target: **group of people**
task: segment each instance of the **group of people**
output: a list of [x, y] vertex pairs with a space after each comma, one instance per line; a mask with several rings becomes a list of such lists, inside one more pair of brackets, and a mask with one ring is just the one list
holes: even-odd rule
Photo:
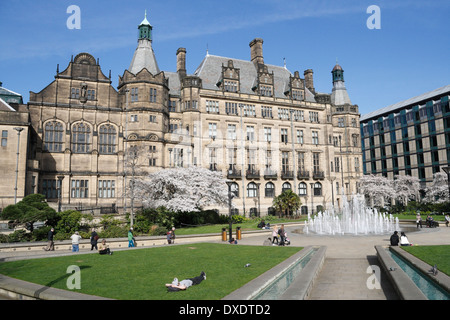
[[[428, 215], [425, 221], [426, 226], [430, 228], [437, 227], [438, 227], [439, 223], [440, 222], [435, 221], [431, 215]], [[422, 228], [422, 219], [419, 211], [416, 216], [416, 222], [417, 228]], [[448, 228], [450, 221], [450, 217], [447, 213], [445, 216], [445, 223]]]
[[[109, 246], [106, 242], [106, 239], [103, 239], [99, 245], [98, 243], [99, 237], [97, 233], [93, 227], [90, 238], [91, 251], [95, 248], [101, 254], [107, 254], [112, 255], [112, 251], [110, 250]], [[54, 242], [54, 236], [55, 232], [54, 228], [51, 228], [47, 236], [47, 246], [43, 248], [46, 251], [55, 251]], [[71, 237], [72, 252], [79, 252], [79, 245], [82, 238], [77, 230]], [[135, 247], [135, 242], [134, 237], [132, 233], [132, 229], [131, 227], [128, 233], [129, 247]]]
[[279, 229], [277, 225], [276, 225], [273, 227], [272, 232], [272, 245], [276, 245], [275, 244], [276, 241], [277, 245], [282, 246], [288, 245], [290, 244], [290, 240], [287, 237], [287, 233], [284, 228], [284, 227], [283, 223]]
[[410, 243], [405, 233], [406, 232], [401, 232], [400, 238], [398, 235], [398, 231], [394, 231], [394, 233], [390, 238], [390, 242], [391, 246], [399, 246], [397, 245], [404, 246], [412, 246], [412, 243]]

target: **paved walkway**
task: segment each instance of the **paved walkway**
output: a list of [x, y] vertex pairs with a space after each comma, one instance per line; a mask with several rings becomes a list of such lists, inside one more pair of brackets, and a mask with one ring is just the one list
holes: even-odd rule
[[[322, 245], [327, 247], [325, 262], [310, 294], [310, 300], [396, 300], [398, 296], [384, 273], [381, 270], [380, 289], [373, 288], [373, 282], [369, 281], [369, 288], [367, 283], [372, 271], [371, 265], [379, 266], [375, 245], [389, 245], [390, 235], [352, 236], [348, 235], [342, 236], [330, 236], [296, 233], [295, 230], [303, 230], [302, 226], [286, 227], [291, 244], [295, 246]], [[450, 244], [450, 227], [440, 226], [442, 227], [430, 229], [424, 228], [417, 230], [412, 227], [411, 232], [405, 231], [411, 243], [415, 245], [427, 245]], [[259, 236], [241, 240], [240, 244], [261, 244], [266, 237]]]
[[[368, 289], [367, 281], [371, 276], [370, 266], [378, 265], [375, 247], [377, 245], [389, 245], [389, 235], [353, 236], [327, 236], [301, 233], [303, 226], [287, 226], [286, 230], [292, 246], [303, 246], [313, 245], [327, 246], [325, 262], [310, 295], [310, 300], [394, 300], [398, 298], [389, 281], [382, 272], [380, 281], [381, 289]], [[415, 245], [427, 245], [450, 244], [450, 229], [441, 224], [441, 227], [434, 229], [423, 228], [416, 232], [407, 232], [408, 239]], [[31, 251], [18, 253], [0, 253], [0, 259], [8, 257], [46, 257], [64, 254], [74, 254], [69, 252], [49, 252]], [[243, 238], [238, 244], [251, 245], [261, 245], [270, 233], [247, 236], [243, 233]], [[80, 251], [84, 253], [92, 252], [86, 249]]]

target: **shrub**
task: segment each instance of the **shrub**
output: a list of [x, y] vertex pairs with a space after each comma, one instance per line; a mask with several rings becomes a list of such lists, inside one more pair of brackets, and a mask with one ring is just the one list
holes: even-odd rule
[[249, 219], [243, 216], [239, 215], [233, 215], [232, 218], [232, 222], [236, 224], [242, 223], [248, 221]]
[[28, 233], [24, 230], [16, 230], [16, 231], [8, 235], [8, 242], [23, 242], [30, 241], [31, 239], [31, 233]]
[[102, 238], [118, 238], [127, 237], [128, 228], [127, 227], [123, 227], [116, 225], [111, 225], [106, 229], [100, 232], [99, 233], [99, 237]]
[[151, 236], [159, 236], [166, 235], [167, 231], [168, 230], [164, 227], [161, 227], [157, 225], [153, 225], [150, 229], [148, 233]]

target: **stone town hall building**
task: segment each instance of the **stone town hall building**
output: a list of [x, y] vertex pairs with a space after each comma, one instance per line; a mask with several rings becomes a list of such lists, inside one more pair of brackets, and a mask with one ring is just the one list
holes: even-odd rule
[[[111, 76], [106, 76], [95, 58], [87, 53], [81, 53], [72, 58], [65, 70], [57, 70], [54, 81], [38, 93], [31, 92], [28, 104], [4, 112], [0, 124], [7, 140], [1, 152], [10, 159], [2, 164], [1, 179], [7, 182], [0, 188], [1, 206], [12, 203], [15, 183], [13, 172], [18, 171], [17, 198], [33, 193], [43, 193], [55, 208], [114, 208], [120, 212], [130, 207], [130, 196], [125, 196], [125, 186], [132, 180], [130, 167], [140, 174], [161, 170], [165, 168], [195, 165], [219, 171], [233, 183], [231, 189], [237, 196], [233, 201], [241, 214], [259, 213], [264, 216], [270, 212], [273, 198], [286, 189], [291, 189], [301, 196], [303, 214], [322, 207], [342, 205], [342, 193], [349, 195], [357, 191], [357, 180], [362, 174], [362, 160], [358, 106], [351, 103], [345, 87], [342, 68], [337, 64], [332, 70], [332, 94], [316, 92], [314, 86], [312, 70], [291, 73], [286, 67], [265, 64], [263, 54], [263, 40], [258, 38], [250, 42], [250, 60], [246, 61], [207, 54], [193, 74], [186, 73], [186, 49], [180, 47], [176, 53], [176, 72], [160, 71], [152, 46], [152, 27], [146, 17], [139, 27], [138, 44], [128, 69], [120, 76], [117, 89], [112, 86]], [[17, 126], [23, 127], [20, 157], [16, 163]], [[140, 154], [135, 158], [126, 156], [137, 145]], [[17, 119], [15, 123], [8, 123], [8, 119]], [[227, 208], [219, 208], [223, 213], [227, 212]]]

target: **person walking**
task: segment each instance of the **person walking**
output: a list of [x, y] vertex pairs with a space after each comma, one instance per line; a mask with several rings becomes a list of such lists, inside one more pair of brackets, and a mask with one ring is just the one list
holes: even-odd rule
[[285, 234], [284, 225], [283, 223], [278, 231], [278, 235], [280, 236], [280, 241], [279, 245], [282, 246], [286, 245], [285, 244]]
[[90, 241], [91, 243], [91, 251], [95, 248], [97, 250], [98, 250], [98, 246], [97, 245], [99, 237], [97, 233], [93, 227], [92, 229]]
[[275, 243], [275, 239], [278, 245], [279, 244], [278, 237], [278, 228], [276, 224], [273, 228], [272, 235], [272, 242], [273, 246]]
[[422, 228], [422, 221], [421, 216], [419, 211], [416, 216], [416, 224], [418, 229], [420, 225], [420, 228]]
[[450, 226], [449, 225], [450, 219], [450, 217], [447, 213], [445, 216], [446, 223], [445, 221], [446, 227]]
[[55, 232], [54, 233], [54, 228], [51, 228], [49, 232], [48, 233], [47, 238], [48, 242], [47, 247], [43, 248], [46, 251], [54, 251], [54, 242], [53, 240]]
[[175, 227], [172, 227], [172, 244], [176, 243], [175, 242], [175, 236], [176, 238], [175, 233]]
[[172, 242], [172, 232], [170, 229], [167, 233], [166, 237], [167, 239], [168, 244], [171, 244]]
[[79, 252], [79, 241], [83, 238], [80, 236], [78, 231], [77, 231], [71, 236], [72, 244], [72, 252]]
[[133, 229], [131, 226], [128, 232], [128, 240], [129, 242], [128, 247], [135, 247], [135, 240], [133, 234]]

